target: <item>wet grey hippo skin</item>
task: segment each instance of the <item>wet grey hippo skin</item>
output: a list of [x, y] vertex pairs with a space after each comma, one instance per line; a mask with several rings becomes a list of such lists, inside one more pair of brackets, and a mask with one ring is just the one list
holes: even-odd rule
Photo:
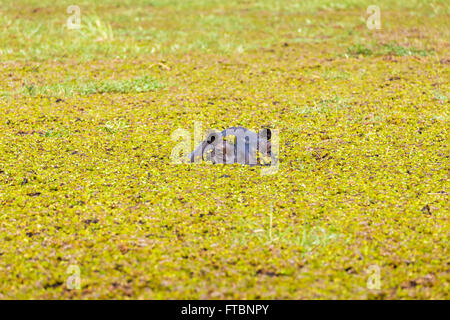
[[[219, 163], [226, 164], [239, 163], [249, 165], [264, 165], [258, 156], [258, 152], [265, 157], [271, 157], [273, 162], [273, 155], [271, 151], [271, 129], [262, 129], [257, 133], [246, 128], [242, 127], [231, 127], [219, 132], [209, 132], [206, 139], [199, 144], [189, 156], [190, 162], [211, 161], [214, 165]], [[235, 136], [235, 144], [224, 139], [229, 136]]]

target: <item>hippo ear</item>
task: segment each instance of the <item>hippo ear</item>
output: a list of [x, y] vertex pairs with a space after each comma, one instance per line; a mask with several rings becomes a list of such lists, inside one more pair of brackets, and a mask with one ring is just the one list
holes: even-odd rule
[[211, 133], [208, 137], [206, 141], [207, 143], [208, 144], [213, 144], [217, 142], [218, 140], [218, 134], [214, 132], [215, 133]]
[[212, 144], [215, 140], [215, 136], [214, 135], [210, 135], [212, 136], [208, 137], [207, 143], [210, 144]]
[[266, 139], [266, 140], [270, 141], [271, 137], [271, 130], [269, 128], [265, 128], [260, 131], [260, 135], [261, 137]]

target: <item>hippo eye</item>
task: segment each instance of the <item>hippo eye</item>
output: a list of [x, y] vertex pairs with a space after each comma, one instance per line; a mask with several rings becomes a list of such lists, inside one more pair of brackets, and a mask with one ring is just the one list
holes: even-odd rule
[[216, 139], [214, 135], [212, 135], [208, 138], [207, 142], [208, 144], [212, 144], [215, 140]]

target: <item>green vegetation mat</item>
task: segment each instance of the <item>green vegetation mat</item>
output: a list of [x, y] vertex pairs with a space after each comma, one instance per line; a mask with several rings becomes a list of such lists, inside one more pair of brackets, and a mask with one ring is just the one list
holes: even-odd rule
[[[24, 0], [0, 2], [0, 299], [117, 298], [182, 299], [449, 299], [449, 100], [449, 1], [284, 0], [210, 1], [203, 0], [73, 1]], [[279, 129], [279, 169], [272, 175], [261, 175], [261, 168], [238, 165], [174, 164], [169, 156], [178, 142], [170, 137], [177, 128], [185, 129], [194, 137], [194, 121], [201, 121], [203, 129], [243, 126], [256, 131], [264, 126]], [[367, 7], [374, 4], [380, 7], [381, 29], [369, 29]], [[69, 5], [80, 6], [81, 29], [68, 29]]]

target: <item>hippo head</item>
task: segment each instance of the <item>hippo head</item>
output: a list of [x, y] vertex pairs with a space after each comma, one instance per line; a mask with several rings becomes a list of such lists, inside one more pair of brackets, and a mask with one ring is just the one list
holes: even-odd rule
[[[258, 134], [243, 127], [231, 127], [220, 132], [214, 131], [209, 132], [206, 139], [199, 144], [189, 156], [190, 162], [199, 162], [199, 160], [210, 161], [214, 164], [220, 163], [225, 164], [237, 163], [250, 165], [265, 164], [267, 159], [263, 162], [263, 158], [272, 158], [271, 147], [271, 130], [267, 128], [261, 130]], [[230, 136], [234, 136], [234, 141], [230, 141]]]

